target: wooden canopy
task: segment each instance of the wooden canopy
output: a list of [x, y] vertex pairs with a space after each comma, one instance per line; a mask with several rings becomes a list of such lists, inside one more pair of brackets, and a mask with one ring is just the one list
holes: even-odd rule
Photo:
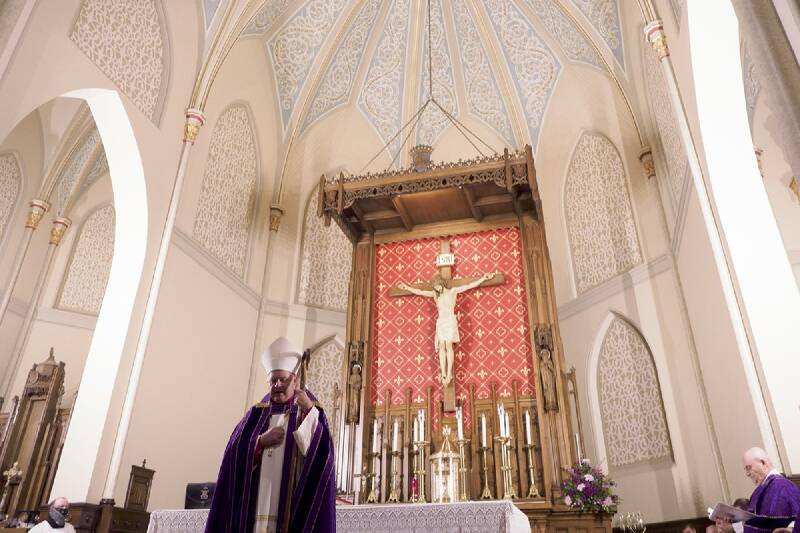
[[527, 144], [521, 152], [489, 156], [467, 161], [435, 164], [419, 172], [413, 168], [356, 176], [347, 176], [321, 177], [319, 190], [318, 215], [324, 217], [327, 226], [332, 218], [355, 243], [365, 234], [380, 234], [409, 231], [419, 226], [449, 221], [474, 220], [531, 212], [536, 219], [540, 217], [540, 202], [531, 147]]

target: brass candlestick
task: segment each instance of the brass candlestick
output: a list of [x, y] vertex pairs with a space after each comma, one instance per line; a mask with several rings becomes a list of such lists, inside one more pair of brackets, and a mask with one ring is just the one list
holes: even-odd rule
[[416, 473], [418, 469], [418, 459], [419, 451], [416, 443], [412, 441], [409, 453], [412, 459], [412, 467], [411, 471], [412, 477], [409, 489], [409, 503], [418, 503], [418, 496], [417, 477]]
[[488, 469], [488, 463], [487, 452], [490, 448], [486, 446], [482, 446], [478, 448], [482, 455], [483, 463], [482, 469], [483, 471], [484, 483], [482, 492], [481, 499], [493, 499], [490, 487], [489, 488]]
[[425, 458], [425, 448], [430, 442], [422, 440], [414, 443], [416, 446], [418, 451], [417, 462], [417, 467], [415, 471], [415, 479], [417, 484], [418, 492], [416, 503], [426, 503], [425, 488], [426, 467]]
[[535, 469], [535, 464], [533, 458], [533, 450], [535, 446], [532, 444], [527, 444], [522, 447], [527, 452], [528, 468], [528, 472], [530, 484], [529, 490], [527, 496], [529, 498], [536, 498], [541, 497], [536, 486]]
[[503, 499], [512, 499], [516, 497], [516, 493], [512, 482], [510, 450], [510, 444], [511, 438], [499, 436], [494, 439], [499, 442], [501, 446], [501, 469], [503, 476], [504, 494]]
[[466, 456], [465, 449], [470, 440], [462, 438], [457, 440], [460, 465], [458, 470], [460, 485], [459, 501], [468, 501], [467, 486], [467, 480]]
[[370, 491], [364, 503], [377, 503], [378, 499], [377, 496], [375, 459], [380, 456], [380, 452], [371, 452], [367, 454], [368, 458], [372, 467], [372, 471], [366, 474], [367, 481], [370, 485]]
[[391, 461], [391, 476], [390, 480], [391, 488], [387, 503], [396, 503], [400, 501], [400, 493], [402, 485], [402, 475], [397, 465], [401, 462], [401, 452], [394, 449], [391, 453], [392, 458]]

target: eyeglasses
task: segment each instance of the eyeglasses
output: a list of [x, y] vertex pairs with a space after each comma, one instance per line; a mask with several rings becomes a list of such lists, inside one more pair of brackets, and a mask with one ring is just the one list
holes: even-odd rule
[[291, 375], [290, 376], [284, 377], [279, 377], [275, 376], [270, 378], [270, 384], [274, 386], [280, 383], [281, 384], [287, 385], [287, 384], [291, 383], [295, 376]]

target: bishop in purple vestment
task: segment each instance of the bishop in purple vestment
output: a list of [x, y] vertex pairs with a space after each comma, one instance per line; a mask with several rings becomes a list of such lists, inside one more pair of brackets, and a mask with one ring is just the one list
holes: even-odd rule
[[298, 390], [296, 374], [302, 354], [282, 336], [270, 346], [261, 359], [269, 375], [271, 388], [269, 394], [249, 411], [234, 429], [224, 453], [205, 533], [244, 533], [335, 532], [335, 484], [333, 446], [326, 415], [310, 392]]
[[752, 448], [743, 455], [744, 470], [747, 476], [757, 485], [750, 498], [748, 510], [759, 516], [746, 522], [744, 529], [745, 533], [756, 533], [764, 531], [771, 531], [777, 528], [787, 526], [800, 512], [800, 489], [791, 481], [778, 472], [764, 450], [760, 448]]

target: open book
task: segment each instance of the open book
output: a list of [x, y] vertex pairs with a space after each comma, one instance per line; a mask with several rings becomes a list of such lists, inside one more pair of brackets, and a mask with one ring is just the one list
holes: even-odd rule
[[733, 506], [722, 503], [718, 503], [713, 510], [709, 508], [709, 517], [713, 522], [717, 519], [722, 519], [731, 522], [745, 522], [757, 516], [752, 513]]

